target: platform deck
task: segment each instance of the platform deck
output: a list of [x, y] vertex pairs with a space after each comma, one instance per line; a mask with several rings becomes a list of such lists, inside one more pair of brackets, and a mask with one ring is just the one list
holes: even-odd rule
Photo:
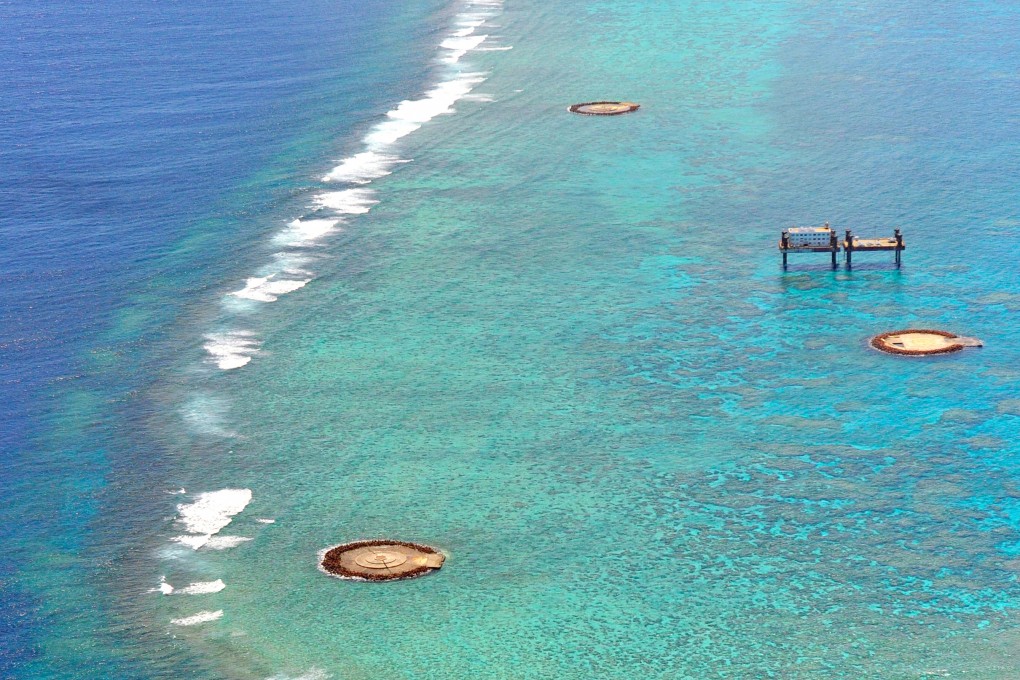
[[826, 252], [839, 252], [840, 248], [838, 245], [834, 247], [830, 246], [789, 246], [783, 247], [781, 240], [779, 246], [781, 251], [792, 253]]
[[905, 245], [897, 243], [896, 238], [886, 238], [866, 239], [854, 238], [852, 242], [843, 241], [843, 248], [852, 248], [853, 251], [894, 251], [898, 249], [905, 250]]

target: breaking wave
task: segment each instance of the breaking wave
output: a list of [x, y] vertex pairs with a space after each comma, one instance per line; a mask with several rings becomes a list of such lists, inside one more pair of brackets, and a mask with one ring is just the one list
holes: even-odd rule
[[215, 611], [202, 611], [188, 617], [180, 618], [171, 620], [172, 624], [180, 626], [189, 626], [217, 620], [223, 616], [223, 610]]
[[177, 521], [183, 525], [187, 534], [174, 537], [173, 540], [196, 550], [208, 544], [212, 548], [229, 547], [250, 539], [238, 537], [221, 537], [219, 541], [213, 541], [214, 536], [231, 522], [233, 517], [242, 511], [252, 499], [251, 489], [223, 489], [218, 491], [199, 494], [192, 503], [179, 504]]
[[[380, 199], [367, 185], [390, 174], [400, 165], [412, 162], [400, 156], [397, 143], [437, 117], [453, 113], [457, 102], [469, 97], [474, 89], [486, 80], [487, 73], [469, 71], [460, 62], [470, 51], [510, 47], [489, 45], [490, 35], [479, 32], [502, 8], [502, 0], [467, 0], [454, 20], [451, 30], [439, 43], [437, 61], [444, 66], [442, 78], [419, 97], [401, 101], [361, 139], [361, 149], [342, 160], [320, 179], [325, 184], [345, 184], [349, 187], [313, 194], [309, 207], [313, 214], [295, 219], [271, 239], [272, 244], [285, 249], [272, 255], [275, 262], [246, 278], [243, 285], [229, 292], [224, 299], [229, 311], [249, 313], [258, 305], [277, 301], [280, 297], [302, 289], [316, 277], [308, 267], [288, 267], [285, 263], [301, 250], [320, 245], [324, 239], [338, 231], [349, 218], [370, 212]], [[209, 362], [223, 370], [233, 370], [247, 365], [260, 350], [260, 342], [246, 331], [228, 331], [207, 336], [205, 347]], [[491, 101], [491, 96], [472, 97], [477, 102]]]

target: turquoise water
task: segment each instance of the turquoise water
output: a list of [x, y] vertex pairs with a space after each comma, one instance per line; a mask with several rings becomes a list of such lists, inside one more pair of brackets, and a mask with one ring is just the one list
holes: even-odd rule
[[[1020, 510], [1016, 443], [1020, 293], [1010, 260], [1020, 225], [1013, 182], [1017, 169], [1017, 9], [995, 1], [947, 8], [905, 1], [838, 8], [795, 2], [519, 2], [437, 9], [421, 49], [433, 65], [403, 97], [417, 99], [440, 83], [472, 82], [471, 93], [404, 136], [379, 147], [364, 143], [399, 100], [388, 102], [337, 141], [305, 131], [234, 199], [260, 226], [223, 247], [220, 271], [142, 353], [146, 385], [114, 406], [118, 456], [110, 460], [96, 552], [110, 559], [97, 583], [117, 636], [150, 675], [231, 678], [553, 678], [904, 678], [1013, 678]], [[429, 542], [450, 554], [444, 569], [423, 579], [389, 584], [342, 583], [316, 570], [317, 551], [342, 541], [378, 536]], [[826, 221], [868, 235], [902, 227], [909, 247], [898, 271], [887, 254], [862, 256], [853, 271], [830, 271], [825, 257], [794, 259], [784, 274], [774, 245], [782, 226]], [[907, 326], [940, 327], [984, 339], [985, 348], [925, 361], [886, 356], [867, 349], [869, 335]], [[174, 542], [200, 493], [249, 488], [251, 499], [214, 538], [233, 546]], [[365, 148], [391, 155], [384, 174], [364, 184], [319, 179]], [[567, 115], [567, 104], [606, 97], [641, 102], [636, 114], [607, 119]], [[440, 45], [471, 13], [486, 40], [451, 63]], [[307, 177], [269, 207], [250, 197], [296, 167]], [[149, 302], [141, 298], [116, 328], [144, 325]], [[181, 587], [219, 581], [222, 591], [188, 595]], [[163, 580], [178, 589], [167, 597], [152, 591]], [[298, 217], [316, 236], [294, 237]]]

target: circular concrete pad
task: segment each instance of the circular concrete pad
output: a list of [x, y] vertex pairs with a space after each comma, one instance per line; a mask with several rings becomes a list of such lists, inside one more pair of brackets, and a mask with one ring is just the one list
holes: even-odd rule
[[355, 557], [355, 563], [362, 567], [370, 569], [388, 569], [398, 567], [406, 562], [408, 558], [406, 555], [392, 551], [379, 552], [375, 551], [367, 551]]
[[870, 344], [876, 349], [889, 353], [913, 356], [919, 356], [949, 353], [959, 351], [968, 346], [981, 346], [981, 342], [975, 339], [962, 337], [946, 331], [927, 329], [909, 329], [880, 334], [872, 338]]
[[636, 111], [641, 105], [630, 102], [603, 101], [589, 102], [571, 105], [568, 109], [571, 112], [586, 115], [618, 115]]
[[406, 579], [420, 576], [440, 568], [446, 557], [433, 547], [408, 542], [384, 540], [369, 540], [342, 544], [326, 550], [323, 554], [321, 562], [322, 569], [332, 575], [345, 578], [376, 581]]

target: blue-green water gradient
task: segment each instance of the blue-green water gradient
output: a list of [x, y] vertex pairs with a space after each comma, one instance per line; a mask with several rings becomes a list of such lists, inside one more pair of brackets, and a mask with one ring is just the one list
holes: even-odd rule
[[[269, 206], [242, 192], [226, 195], [262, 225], [218, 262], [223, 275], [189, 297], [173, 325], [140, 354], [148, 383], [114, 410], [118, 456], [107, 462], [115, 489], [98, 515], [109, 571], [96, 581], [139, 658], [168, 665], [187, 654], [197, 673], [222, 678], [589, 678], [1013, 678], [1020, 509], [1016, 459], [1019, 292], [1011, 259], [1020, 226], [1012, 177], [1017, 176], [1017, 9], [999, 1], [936, 6], [909, 1], [834, 6], [795, 2], [537, 2], [509, 1], [476, 30], [505, 51], [468, 51], [462, 65], [488, 75], [473, 93], [394, 145], [404, 163], [370, 185], [378, 205], [350, 218], [316, 248], [315, 274], [303, 288], [235, 312], [230, 294], [279, 248], [272, 235], [293, 218], [310, 215], [323, 177], [399, 99], [416, 97], [446, 76], [434, 60], [463, 6], [436, 11], [420, 46], [421, 78], [338, 141], [294, 133], [289, 154], [266, 161], [265, 174], [290, 173], [289, 193]], [[317, 571], [317, 552], [340, 541], [379, 536], [428, 542], [449, 552], [444, 569], [421, 579], [389, 584], [344, 583]], [[827, 221], [866, 236], [903, 228], [908, 247], [900, 270], [887, 254], [861, 255], [852, 271], [829, 269], [826, 255], [794, 259], [783, 273], [775, 243], [782, 227]], [[251, 489], [252, 501], [221, 533], [251, 539], [227, 550], [186, 550], [172, 540], [182, 532], [178, 506], [224, 488]], [[874, 333], [908, 326], [939, 327], [982, 338], [986, 347], [925, 361], [881, 355], [866, 346]], [[226, 371], [210, 366], [203, 344], [227, 319], [241, 319], [260, 344], [247, 365]], [[605, 119], [570, 116], [568, 103], [603, 98], [641, 102], [638, 113]], [[149, 593], [162, 579], [177, 585], [222, 579], [222, 591], [199, 595]], [[223, 613], [203, 624], [175, 625], [200, 611]]]

